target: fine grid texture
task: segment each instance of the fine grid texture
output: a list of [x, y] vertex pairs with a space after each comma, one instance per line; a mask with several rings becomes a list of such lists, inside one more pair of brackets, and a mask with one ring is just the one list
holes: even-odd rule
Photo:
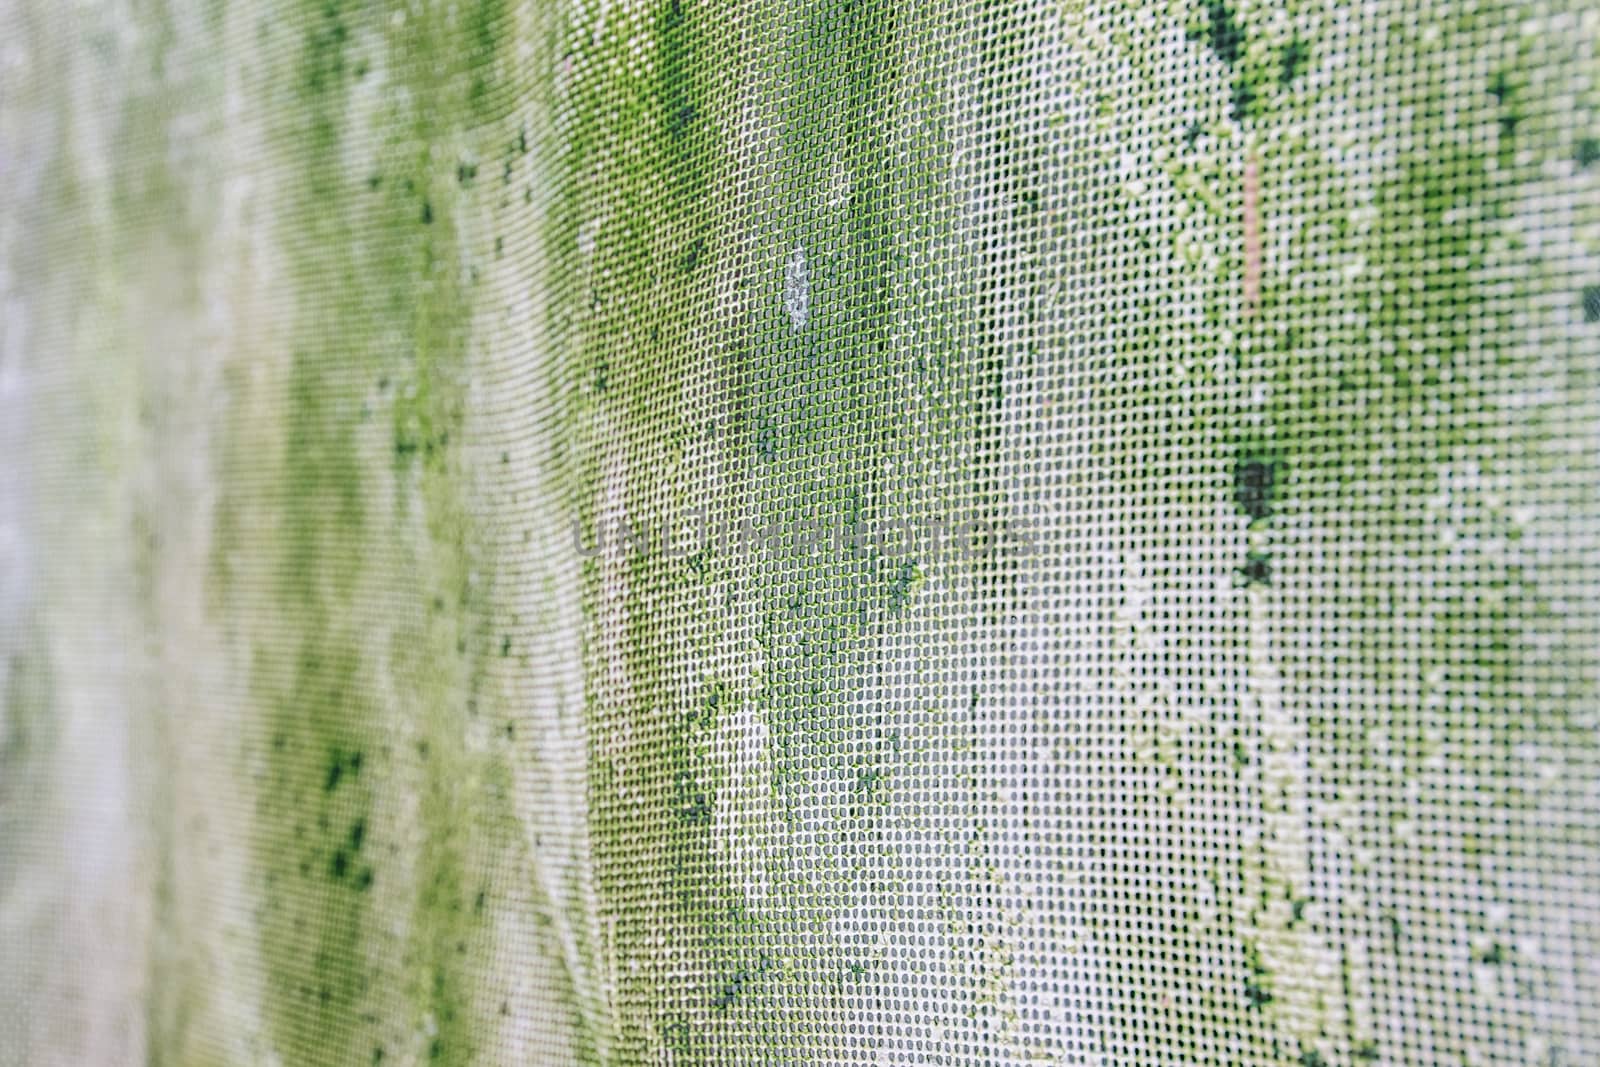
[[1600, 1061], [1600, 18], [1585, 2], [1171, 0], [395, 0], [0, 0], [0, 1065], [1098, 1065], [1102, 1067], [1579, 1067]]

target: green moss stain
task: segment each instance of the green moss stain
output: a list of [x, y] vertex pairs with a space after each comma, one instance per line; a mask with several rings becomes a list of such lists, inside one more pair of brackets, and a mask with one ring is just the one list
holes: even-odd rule
[[[1196, 603], [1179, 571], [1152, 574], [1148, 564], [1188, 540], [1227, 549], [1214, 564], [1234, 585], [1225, 610], [1188, 626], [1171, 620], [1159, 636], [1177, 649], [1130, 654], [1119, 687], [1137, 725], [1132, 752], [1147, 754], [1152, 795], [1178, 770], [1199, 769], [1198, 785], [1238, 781], [1245, 815], [1237, 862], [1208, 863], [1183, 818], [1151, 815], [1143, 824], [1160, 853], [1141, 856], [1135, 879], [1113, 893], [1144, 892], [1159, 868], [1170, 871], [1176, 899], [1159, 901], [1162, 912], [1181, 911], [1192, 884], [1216, 888], [1191, 894], [1210, 927], [1188, 921], [1179, 936], [1231, 976], [1202, 995], [1205, 1025], [1235, 1028], [1256, 1055], [1297, 1057], [1302, 1064], [1398, 1055], [1375, 1025], [1374, 1004], [1409, 995], [1423, 980], [1416, 949], [1396, 949], [1375, 898], [1398, 907], [1398, 871], [1449, 881], [1447, 870], [1478, 869], [1483, 836], [1427, 829], [1415, 798], [1453, 775], [1482, 773], [1487, 733], [1442, 710], [1464, 647], [1494, 650], [1473, 669], [1474, 683], [1499, 693], [1519, 671], [1514, 604], [1531, 595], [1526, 570], [1474, 557], [1461, 545], [1465, 536], [1507, 537], [1511, 470], [1543, 469], [1535, 431], [1490, 441], [1487, 424], [1519, 421], [1498, 405], [1540, 359], [1528, 332], [1541, 327], [1505, 316], [1563, 280], [1539, 267], [1522, 242], [1517, 204], [1526, 203], [1540, 170], [1571, 153], [1561, 124], [1534, 120], [1533, 22], [1520, 35], [1488, 30], [1499, 13], [1476, 7], [1416, 24], [1397, 7], [1344, 26], [1300, 5], [1193, 5], [1186, 29], [1203, 59], [1177, 85], [1157, 63], [1155, 42], [1077, 10], [1091, 51], [1098, 44], [1139, 73], [1125, 88], [1125, 120], [1103, 110], [1096, 116], [1105, 132], [1127, 132], [1104, 157], [1123, 174], [1116, 238], [1143, 266], [1150, 302], [1126, 318], [1138, 340], [1114, 354], [1142, 382], [1110, 381], [1105, 401], [1152, 405], [1135, 416], [1136, 439], [1111, 432], [1105, 446], [1133, 476], [1125, 484], [1128, 501], [1161, 501], [1161, 520], [1131, 527], [1129, 537], [1148, 537], [1147, 575], [1158, 599], [1174, 605]], [[1111, 983], [1121, 1020], [1112, 1042], [1125, 1056], [1148, 1050], [1159, 1058], [1193, 1058], [1199, 1052], [1165, 1031], [1174, 1011]], [[1229, 702], [1208, 701], [1214, 728], [1173, 747], [1163, 742], [1161, 703], [1147, 701], [1148, 681], [1167, 673], [1178, 692], [1234, 695]], [[1185, 518], [1191, 500], [1170, 482], [1148, 480], [1131, 459], [1141, 438], [1184, 441], [1181, 466], [1211, 471], [1198, 522]], [[1252, 315], [1242, 300], [1245, 161], [1254, 160], [1263, 246], [1261, 301]], [[1427, 995], [1428, 1048], [1466, 1059], [1483, 1054], [1447, 1020], [1466, 1003], [1466, 968], [1450, 989]], [[1334, 74], [1327, 62], [1382, 35], [1388, 42], [1381, 68]], [[1450, 953], [1450, 930], [1468, 919], [1440, 901], [1417, 907], [1422, 928]], [[1518, 1032], [1530, 1016], [1503, 999], [1497, 1009], [1475, 988], [1471, 1011], [1486, 1025]], [[1204, 116], [1166, 134], [1152, 96], [1167, 90]], [[1184, 632], [1232, 633], [1209, 657], [1221, 672], [1197, 671]], [[1497, 593], [1471, 603], [1450, 589], [1455, 566], [1474, 570]], [[1204, 394], [1222, 405], [1188, 422], [1170, 400]], [[1347, 152], [1393, 153], [1374, 176], [1353, 166]], [[1350, 653], [1336, 654], [1310, 633], [1348, 635]], [[1164, 217], [1169, 245], [1140, 221]], [[1496, 737], [1521, 736], [1525, 725], [1494, 727]], [[1212, 516], [1223, 506], [1231, 521], [1218, 535]]]
[[[846, 774], [837, 729], [849, 720], [861, 639], [891, 614], [907, 547], [873, 538], [893, 513], [882, 505], [897, 444], [885, 419], [900, 397], [897, 354], [892, 350], [892, 254], [897, 226], [889, 207], [896, 177], [885, 115], [899, 57], [888, 45], [897, 15], [892, 5], [866, 2], [807, 12], [792, 26], [779, 27], [787, 43], [777, 87], [782, 102], [784, 179], [797, 193], [782, 207], [779, 262], [764, 265], [765, 291], [748, 324], [754, 343], [739, 370], [739, 424], [755, 447], [743, 467], [758, 530], [781, 537], [757, 562], [747, 588], [766, 630], [771, 700], [767, 711], [774, 766], [786, 806], [819, 793], [817, 777]], [[849, 194], [833, 193], [823, 160], [831, 160]], [[797, 877], [802, 861], [798, 854], [788, 859]], [[814, 530], [816, 545], [794, 536]]]
[[[563, 275], [575, 281], [569, 296], [572, 409], [576, 425], [596, 427], [583, 459], [594, 496], [580, 505], [585, 529], [614, 516], [611, 492], [639, 540], [624, 542], [605, 529], [622, 554], [594, 560], [585, 596], [593, 623], [590, 708], [590, 799], [602, 911], [616, 917], [602, 944], [618, 1013], [613, 1053], [624, 1061], [653, 1059], [661, 1048], [707, 1049], [708, 1027], [727, 986], [726, 970], [742, 967], [740, 892], [718, 868], [715, 846], [723, 780], [713, 749], [731, 701], [715, 680], [704, 682], [702, 635], [718, 629], [702, 598], [684, 592], [694, 569], [662, 543], [695, 508], [722, 498], [712, 470], [686, 462], [688, 450], [706, 445], [705, 411], [684, 408], [676, 391], [683, 375], [701, 375], [713, 343], [715, 286], [727, 263], [714, 190], [723, 172], [724, 132], [712, 122], [729, 104], [716, 78], [728, 44], [701, 5], [666, 0], [608, 16], [604, 28], [581, 21], [568, 29], [572, 123], [564, 138], [564, 174], [553, 233]], [[662, 938], [685, 947], [698, 964], [687, 974], [666, 971], [658, 947]], [[641, 41], [645, 50], [629, 74], [612, 65], [629, 56]]]
[[[918, 234], [944, 240], [955, 209], [936, 194], [954, 151], [940, 128], [903, 132], [896, 110], [932, 88], [902, 71], [902, 11], [894, 4], [855, 1], [830, 9], [740, 11], [742, 33], [720, 33], [703, 5], [662, 2], [571, 29], [566, 47], [571, 111], [555, 237], [566, 287], [557, 320], [569, 350], [566, 384], [588, 492], [578, 524], [592, 534], [602, 520], [654, 532], [709, 508], [711, 538], [683, 557], [631, 543], [587, 562], [592, 799], [604, 911], [618, 917], [605, 952], [614, 958], [622, 1056], [699, 1055], [742, 1041], [761, 1041], [800, 1057], [825, 1056], [829, 1034], [805, 1020], [784, 1022], [776, 1006], [804, 993], [840, 1005], [876, 986], [880, 965], [838, 918], [872, 902], [889, 912], [900, 906], [901, 862], [877, 854], [867, 837], [815, 846], [815, 833], [838, 834], [851, 814], [875, 823], [886, 809], [895, 763], [881, 716], [861, 695], [881, 683], [887, 637], [911, 621], [941, 563], [888, 528], [906, 518], [922, 538], [971, 516], [940, 512], [942, 490], [986, 513], [999, 499], [996, 440], [985, 436], [971, 470], [952, 464], [912, 475], [919, 450], [992, 425], [1004, 399], [1000, 321], [947, 325], [990, 281], [933, 296], [915, 287], [942, 279], [938, 268], [911, 265]], [[719, 72], [751, 69], [754, 112]], [[658, 950], [662, 939], [687, 947], [670, 965]], [[923, 208], [906, 203], [907, 188], [934, 195]], [[763, 156], [749, 156], [744, 137], [766, 138]], [[975, 335], [987, 343], [975, 356], [960, 346]], [[780, 929], [815, 947], [798, 954]], [[903, 429], [911, 416], [927, 419], [919, 435]], [[984, 55], [999, 79], [1005, 55]]]
[[[280, 242], [291, 264], [291, 354], [279, 396], [255, 396], [248, 403], [281, 405], [281, 466], [265, 475], [259, 460], [270, 452], [242, 437], [231, 446], [218, 587], [246, 603], [233, 574], [266, 573], [272, 612], [250, 617], [255, 690], [262, 705], [257, 845], [268, 1025], [282, 1057], [300, 1063], [378, 1062], [386, 1056], [443, 1064], [472, 1062], [483, 1037], [480, 983], [490, 948], [478, 870], [504, 844], [504, 771], [468, 742], [477, 716], [504, 717], [482, 706], [482, 661], [499, 653], [488, 619], [488, 574], [461, 489], [463, 409], [474, 276], [461, 223], [479, 186], [469, 162], [495, 110], [495, 33], [505, 16], [498, 3], [392, 11], [324, 0], [266, 31], [298, 42], [296, 64], [282, 73], [291, 97], [276, 132], [291, 181], [278, 201]], [[392, 88], [377, 103], [357, 87], [380, 69]], [[270, 540], [248, 517], [263, 508], [274, 518]]]

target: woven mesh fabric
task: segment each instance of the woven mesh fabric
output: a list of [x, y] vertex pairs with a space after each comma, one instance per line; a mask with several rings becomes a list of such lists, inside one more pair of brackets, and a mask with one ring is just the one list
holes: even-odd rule
[[46, 1065], [743, 1064], [1579, 1067], [1600, 1058], [1600, 13], [1578, 0], [924, 0], [0, 0], [0, 1065]]

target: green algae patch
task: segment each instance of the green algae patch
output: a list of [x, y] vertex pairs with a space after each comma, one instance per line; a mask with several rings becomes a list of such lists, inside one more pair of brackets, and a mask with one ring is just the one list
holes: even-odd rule
[[265, 420], [241, 418], [228, 450], [218, 554], [218, 596], [230, 603], [262, 713], [249, 758], [258, 769], [255, 833], [266, 1019], [272, 1042], [286, 1062], [346, 1064], [384, 1059], [446, 1064], [474, 1062], [491, 1010], [481, 984], [492, 949], [481, 899], [484, 865], [508, 844], [504, 767], [472, 740], [476, 718], [500, 719], [482, 683], [484, 661], [499, 653], [489, 619], [489, 574], [468, 509], [461, 457], [474, 278], [457, 214], [470, 213], [477, 188], [466, 160], [480, 149], [478, 127], [495, 112], [495, 29], [504, 17], [497, 3], [394, 11], [329, 0], [289, 13], [263, 30], [295, 61], [267, 71], [266, 90], [287, 101], [273, 133], [284, 183], [271, 236], [286, 262], [289, 356], [280, 370], [236, 378], [238, 406], [267, 412]]
[[[566, 29], [570, 125], [562, 132], [552, 244], [560, 269], [581, 282], [562, 315], [571, 393], [565, 400], [584, 477], [577, 522], [621, 548], [591, 561], [583, 597], [591, 627], [587, 718], [590, 830], [602, 913], [614, 916], [603, 938], [615, 1032], [604, 1040], [621, 1063], [654, 1059], [662, 1047], [701, 1052], [721, 1046], [708, 1031], [713, 1015], [731, 1009], [726, 973], [744, 967], [738, 886], [718, 866], [722, 775], [713, 753], [727, 709], [722, 687], [702, 683], [704, 644], [717, 629], [707, 597], [686, 591], [692, 565], [661, 555], [662, 539], [693, 506], [722, 499], [727, 488], [685, 457], [711, 443], [674, 388], [681, 375], [700, 375], [710, 339], [702, 322], [718, 318], [713, 294], [727, 263], [725, 224], [712, 193], [723, 173], [724, 131], [715, 124], [728, 105], [714, 76], [726, 59], [728, 43], [701, 6], [672, 0], [608, 14], [603, 25], [582, 18]], [[654, 948], [664, 939], [720, 961], [706, 975], [681, 976]], [[617, 492], [628, 521], [625, 533], [602, 525], [617, 519], [600, 510], [606, 489]]]
[[[603, 913], [617, 916], [605, 946], [615, 984], [616, 1052], [623, 1060], [713, 1056], [718, 1049], [765, 1046], [805, 1060], [829, 1055], [831, 1035], [809, 1020], [785, 1020], [781, 1005], [809, 995], [832, 1010], [883, 992], [917, 965], [848, 930], [844, 915], [902, 913], [908, 856], [886, 844], [899, 758], [882, 693], [899, 635], [928, 619], [927, 590], [939, 577], [982, 570], [992, 619], [1004, 613], [1006, 569], [943, 560], [891, 530], [909, 525], [921, 535], [998, 511], [996, 422], [1003, 399], [998, 320], [958, 315], [1001, 283], [967, 273], [978, 253], [961, 231], [958, 192], [919, 208], [902, 191], [939, 189], [955, 147], [936, 121], [902, 131], [896, 109], [938, 100], [937, 78], [908, 68], [901, 44], [921, 24], [893, 3], [852, 3], [830, 12], [774, 5], [738, 11], [736, 27], [720, 27], [703, 5], [662, 1], [572, 26], [564, 48], [571, 75], [552, 243], [568, 285], [559, 311], [567, 405], [582, 481], [575, 524], [600, 551], [584, 562], [591, 820]], [[702, 536], [678, 555], [660, 536], [686, 522]], [[934, 264], [912, 264], [924, 241], [940, 249]], [[984, 883], [990, 866], [977, 860], [961, 877]]]

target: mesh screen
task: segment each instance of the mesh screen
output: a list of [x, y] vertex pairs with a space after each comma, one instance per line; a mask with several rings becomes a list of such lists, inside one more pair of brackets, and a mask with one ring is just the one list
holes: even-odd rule
[[1600, 1062], [1600, 18], [1581, 0], [1017, 0], [262, 0], [0, 0], [0, 1063], [21, 1065], [852, 1064], [1577, 1067]]

